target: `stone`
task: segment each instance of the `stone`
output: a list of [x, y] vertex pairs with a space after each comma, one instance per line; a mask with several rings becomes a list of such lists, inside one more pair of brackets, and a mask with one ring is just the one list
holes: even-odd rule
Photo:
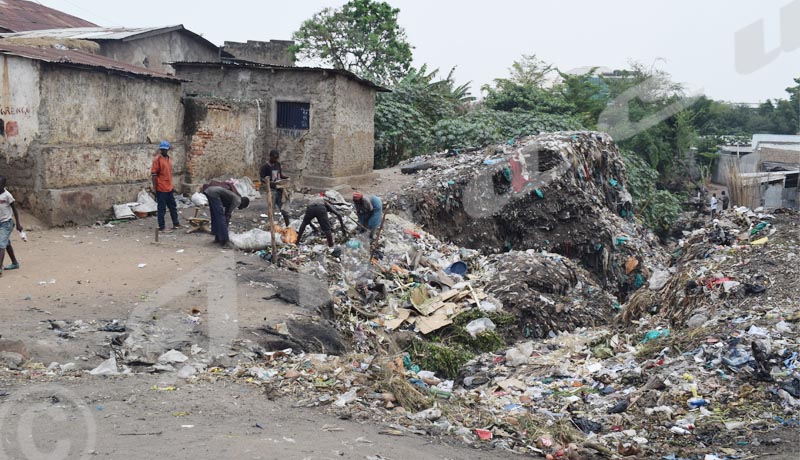
[[23, 341], [18, 340], [14, 340], [0, 339], [0, 352], [6, 352], [15, 353], [21, 355], [26, 362], [30, 358], [28, 351]]
[[8, 351], [0, 351], [0, 365], [4, 365], [10, 369], [19, 369], [22, 363], [25, 360], [22, 354]]

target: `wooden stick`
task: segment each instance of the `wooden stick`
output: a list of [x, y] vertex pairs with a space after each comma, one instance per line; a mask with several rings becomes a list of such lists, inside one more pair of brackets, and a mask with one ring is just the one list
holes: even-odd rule
[[269, 215], [270, 229], [272, 248], [272, 254], [271, 263], [276, 265], [277, 257], [277, 247], [275, 231], [274, 226], [274, 214], [272, 200], [272, 195], [270, 186], [270, 182], [271, 178], [265, 178], [266, 184], [267, 195]]
[[159, 242], [159, 230], [156, 226], [155, 233], [155, 242]]
[[386, 208], [384, 207], [382, 211], [382, 218], [381, 223], [374, 240], [372, 241], [370, 251], [370, 263], [371, 263], [374, 252], [377, 248], [377, 244], [379, 239], [381, 235], [385, 220], [386, 214]]

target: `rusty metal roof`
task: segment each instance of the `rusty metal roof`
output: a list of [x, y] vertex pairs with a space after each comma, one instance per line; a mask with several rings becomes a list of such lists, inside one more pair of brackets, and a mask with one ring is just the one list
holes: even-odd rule
[[360, 77], [352, 72], [341, 69], [314, 67], [285, 66], [269, 64], [262, 64], [244, 60], [223, 58], [222, 62], [191, 62], [185, 61], [173, 62], [167, 63], [176, 68], [180, 66], [195, 67], [216, 67], [251, 68], [271, 70], [299, 71], [312, 72], [325, 72], [341, 75], [351, 79], [378, 92], [392, 92], [391, 90], [366, 79]]
[[124, 41], [130, 41], [176, 31], [186, 34], [210, 48], [219, 49], [216, 45], [200, 35], [187, 29], [182, 25], [172, 25], [168, 26], [148, 27], [76, 27], [38, 30], [15, 33], [0, 33], [5, 38], [42, 38], [65, 39], [75, 39], [97, 41], [115, 40]]
[[174, 76], [121, 62], [86, 52], [74, 50], [36, 47], [7, 44], [0, 41], [0, 54], [15, 56], [66, 66], [96, 70], [100, 69], [122, 74], [134, 76], [168, 81], [178, 83], [186, 81]]
[[31, 1], [23, 0], [0, 0], [0, 29], [5, 29], [14, 32], [47, 29], [75, 27], [92, 27], [97, 25], [90, 22]]

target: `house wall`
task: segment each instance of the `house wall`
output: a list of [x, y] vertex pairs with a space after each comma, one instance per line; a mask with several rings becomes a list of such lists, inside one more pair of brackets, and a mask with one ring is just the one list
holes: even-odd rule
[[[256, 178], [260, 165], [265, 162], [271, 149], [279, 149], [285, 173], [294, 179], [296, 183], [321, 188], [345, 182], [357, 183], [371, 177], [374, 144], [372, 133], [374, 110], [373, 90], [341, 83], [348, 78], [333, 73], [287, 69], [265, 69], [238, 67], [208, 67], [178, 66], [177, 75], [189, 81], [184, 86], [188, 106], [190, 100], [204, 105], [211, 99], [223, 100], [233, 109], [210, 123], [206, 120], [187, 125], [186, 135], [191, 141], [192, 173], [188, 183], [197, 184], [219, 174], [219, 166], [205, 168], [209, 165], [224, 165], [220, 158], [240, 158], [242, 149], [253, 144], [253, 155], [246, 158], [245, 169], [249, 170], [248, 176]], [[310, 102], [310, 130], [296, 131], [278, 129], [276, 123], [278, 101]], [[242, 168], [229, 161], [227, 175]], [[210, 143], [197, 141], [204, 138], [215, 139]], [[239, 137], [235, 139], [229, 135], [237, 132]], [[257, 127], [260, 115], [261, 129]], [[255, 132], [250, 131], [255, 123]]]
[[2, 135], [0, 135], [0, 173], [8, 178], [10, 189], [32, 188], [34, 184], [33, 163], [28, 154], [28, 148], [34, 141], [39, 131], [39, 110], [40, 104], [39, 79], [40, 71], [38, 62], [13, 56], [3, 55], [0, 59], [0, 115]]
[[224, 51], [229, 53], [236, 58], [249, 61], [263, 64], [285, 66], [293, 66], [295, 62], [294, 53], [289, 49], [295, 43], [290, 40], [253, 41], [249, 40], [245, 43], [225, 41], [223, 47]]
[[[187, 98], [184, 105], [186, 110], [185, 121], [186, 132], [191, 134], [187, 136], [187, 157], [185, 183], [188, 191], [194, 191], [203, 183], [212, 178], [249, 176], [256, 177], [261, 160], [257, 152], [258, 124], [258, 109], [254, 104], [247, 102], [231, 102], [213, 98]], [[266, 124], [268, 120], [262, 119], [262, 123]]]
[[128, 41], [116, 40], [99, 41], [100, 47], [98, 54], [120, 61], [174, 75], [174, 68], [163, 63], [179, 61], [208, 62], [219, 61], [219, 52], [217, 48], [212, 48], [181, 31], [176, 31]]
[[24, 60], [35, 65], [38, 70], [36, 87], [24, 86], [12, 90], [26, 93], [27, 100], [38, 100], [38, 109], [31, 114], [36, 121], [36, 130], [25, 147], [11, 154], [3, 150], [10, 173], [9, 188], [14, 190], [19, 201], [47, 224], [55, 225], [92, 223], [111, 214], [111, 204], [134, 201], [138, 192], [149, 183], [149, 170], [159, 140], [166, 139], [173, 142], [174, 176], [176, 184], [180, 184], [185, 160], [182, 139], [183, 109], [180, 100], [181, 89], [179, 83], [127, 77], [103, 71], [86, 70]]
[[[721, 153], [719, 157], [716, 161], [712, 177], [712, 182], [723, 185], [728, 185], [728, 177], [729, 165], [737, 161], [736, 155]], [[760, 154], [757, 152], [742, 155], [738, 160], [740, 173], [751, 173], [758, 172], [760, 163]]]

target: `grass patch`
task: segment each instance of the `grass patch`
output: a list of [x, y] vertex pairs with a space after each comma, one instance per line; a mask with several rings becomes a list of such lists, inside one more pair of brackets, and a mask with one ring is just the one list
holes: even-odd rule
[[423, 369], [432, 371], [449, 379], [456, 379], [460, 368], [467, 362], [474, 357], [474, 354], [460, 346], [456, 345], [446, 345], [439, 343], [432, 343], [415, 340], [412, 344], [410, 352], [412, 362], [418, 365]]

